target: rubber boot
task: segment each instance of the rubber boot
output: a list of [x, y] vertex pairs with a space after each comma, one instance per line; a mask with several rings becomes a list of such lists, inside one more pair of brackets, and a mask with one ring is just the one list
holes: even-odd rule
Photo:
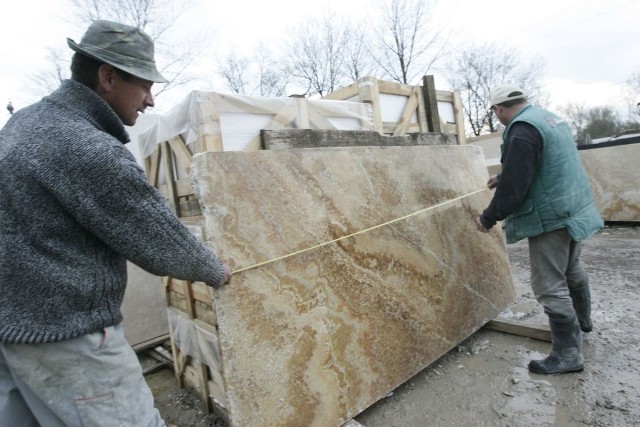
[[588, 332], [592, 331], [593, 327], [591, 319], [591, 298], [589, 285], [586, 284], [578, 288], [573, 289], [569, 288], [571, 297], [575, 311], [579, 321], [580, 327], [583, 332]]
[[577, 317], [574, 315], [569, 318], [556, 318], [549, 315], [552, 343], [552, 351], [544, 360], [532, 360], [528, 366], [530, 371], [539, 374], [560, 374], [572, 372], [579, 372], [583, 370], [582, 337]]

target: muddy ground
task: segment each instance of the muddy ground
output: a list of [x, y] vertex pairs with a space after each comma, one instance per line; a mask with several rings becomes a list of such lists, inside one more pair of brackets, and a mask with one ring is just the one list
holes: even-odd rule
[[[592, 286], [594, 330], [584, 336], [585, 370], [579, 373], [548, 377], [529, 373], [526, 366], [530, 358], [543, 358], [550, 349], [550, 343], [496, 331], [482, 329], [354, 419], [367, 427], [461, 426], [640, 426], [640, 248], [640, 226], [609, 225], [583, 244], [583, 260], [589, 273]], [[147, 376], [159, 410], [167, 423], [182, 427], [197, 426], [225, 427], [222, 420], [203, 411], [201, 403], [189, 391], [176, 389], [173, 373], [170, 369], [161, 369]], [[528, 244], [524, 241], [508, 247], [517, 297], [516, 302], [503, 316], [540, 324], [546, 323], [546, 317], [534, 298], [529, 286]]]

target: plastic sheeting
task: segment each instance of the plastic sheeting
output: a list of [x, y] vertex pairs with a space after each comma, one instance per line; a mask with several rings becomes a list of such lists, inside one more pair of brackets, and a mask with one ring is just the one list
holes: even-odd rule
[[171, 327], [173, 342], [182, 352], [218, 371], [221, 371], [221, 364], [218, 340], [217, 336], [197, 325], [193, 320], [183, 316], [174, 310], [167, 308], [167, 315], [169, 323]]
[[180, 135], [187, 145], [193, 144], [202, 134], [221, 135], [225, 151], [239, 151], [245, 149], [250, 142], [259, 135], [261, 129], [306, 128], [313, 129], [372, 130], [371, 111], [366, 105], [358, 102], [301, 98], [279, 97], [263, 97], [223, 94], [205, 91], [194, 91], [166, 113], [161, 116], [155, 124], [139, 135], [138, 142], [143, 158], [149, 157], [155, 150], [158, 144]]

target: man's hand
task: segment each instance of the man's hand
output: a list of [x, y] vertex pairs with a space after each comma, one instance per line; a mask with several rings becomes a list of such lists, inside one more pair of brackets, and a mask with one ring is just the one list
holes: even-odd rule
[[487, 185], [489, 189], [493, 189], [497, 187], [498, 183], [498, 176], [496, 175], [492, 176], [491, 176], [487, 182]]
[[223, 266], [224, 272], [223, 277], [218, 287], [222, 286], [227, 285], [229, 284], [231, 279], [232, 273], [230, 266], [225, 263]]
[[485, 233], [489, 232], [489, 229], [485, 228], [482, 223], [480, 218], [481, 218], [479, 214], [475, 219], [475, 224], [478, 231]]

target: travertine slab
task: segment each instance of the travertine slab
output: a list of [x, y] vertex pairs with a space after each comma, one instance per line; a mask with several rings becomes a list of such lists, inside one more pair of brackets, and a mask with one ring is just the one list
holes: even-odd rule
[[[235, 426], [337, 426], [343, 424], [430, 364], [505, 309], [514, 299], [514, 290], [502, 233], [498, 226], [488, 234], [477, 233], [472, 218], [489, 203], [491, 191], [485, 190], [460, 200], [299, 254], [235, 273], [230, 286], [214, 291], [224, 378], [231, 422]], [[354, 147], [242, 152], [214, 152], [199, 154], [194, 160], [194, 180], [206, 220], [207, 242], [237, 270], [337, 239], [404, 216], [484, 187], [488, 176], [483, 159], [472, 146], [417, 146], [409, 147]]]
[[338, 147], [371, 146], [398, 146], [421, 145], [453, 145], [457, 143], [456, 136], [452, 134], [434, 133], [415, 133], [398, 136], [386, 136], [374, 131], [352, 131], [317, 129], [286, 129], [274, 130], [264, 129], [260, 132], [263, 147], [268, 150], [279, 149], [303, 148]]
[[581, 146], [579, 152], [592, 188], [594, 200], [604, 221], [640, 222], [640, 143], [625, 144], [602, 146]]

